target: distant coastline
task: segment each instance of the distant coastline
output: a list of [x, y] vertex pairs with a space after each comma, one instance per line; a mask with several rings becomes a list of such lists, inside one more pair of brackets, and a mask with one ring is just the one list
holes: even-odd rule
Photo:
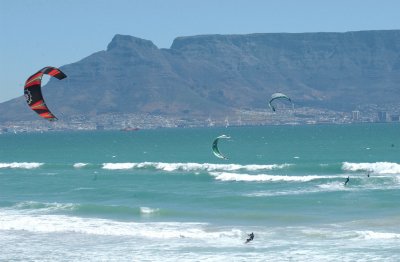
[[55, 122], [49, 122], [43, 119], [28, 121], [20, 121], [0, 123], [0, 133], [43, 132], [53, 131], [116, 130], [128, 132], [150, 129], [165, 128], [178, 128], [229, 127], [252, 126], [285, 125], [311, 125], [332, 124], [336, 125], [345, 124], [382, 123], [400, 123], [400, 118], [398, 113], [400, 110], [400, 104], [398, 108], [394, 108], [391, 112], [371, 110], [367, 113], [358, 111], [346, 112], [338, 112], [326, 110], [318, 110], [310, 108], [297, 108], [296, 110], [284, 109], [276, 113], [266, 110], [253, 111], [245, 110], [236, 112], [236, 115], [231, 115], [224, 117], [214, 118], [210, 117], [206, 118], [180, 118], [168, 116], [154, 115], [128, 114], [106, 114], [90, 118], [82, 116], [70, 117], [66, 119], [61, 119]]

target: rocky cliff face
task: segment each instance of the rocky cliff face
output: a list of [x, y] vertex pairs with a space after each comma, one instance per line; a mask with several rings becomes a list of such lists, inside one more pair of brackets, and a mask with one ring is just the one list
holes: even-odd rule
[[[56, 116], [76, 114], [95, 115], [106, 113], [144, 113], [172, 115], [183, 117], [226, 114], [238, 108], [255, 109], [265, 108], [270, 95], [275, 92], [283, 92], [291, 96], [297, 106], [311, 106], [341, 110], [350, 110], [361, 104], [381, 104], [400, 103], [400, 29], [389, 31], [368, 31], [341, 33], [261, 34], [241, 35], [208, 35], [176, 38], [170, 49], [159, 49], [150, 41], [129, 36], [117, 35], [113, 38], [106, 50], [95, 53], [78, 62], [60, 67], [69, 77], [61, 82], [53, 78], [43, 89], [47, 104]], [[0, 121], [38, 118], [26, 105], [23, 96], [13, 100], [0, 104], [0, 112], [8, 112], [0, 115]]]

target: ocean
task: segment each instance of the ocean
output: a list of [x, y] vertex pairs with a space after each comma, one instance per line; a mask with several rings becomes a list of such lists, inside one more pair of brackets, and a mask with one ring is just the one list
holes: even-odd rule
[[[0, 135], [0, 261], [279, 261], [399, 261], [400, 246], [400, 124], [381, 124], [280, 126], [142, 130], [132, 132], [112, 131], [80, 132], [14, 133]], [[224, 133], [232, 138], [219, 140], [219, 149], [228, 159], [219, 159], [212, 154], [211, 146], [214, 139]], [[254, 240], [246, 244], [246, 239], [252, 231], [255, 235]], [[348, 176], [349, 182], [343, 185]]]

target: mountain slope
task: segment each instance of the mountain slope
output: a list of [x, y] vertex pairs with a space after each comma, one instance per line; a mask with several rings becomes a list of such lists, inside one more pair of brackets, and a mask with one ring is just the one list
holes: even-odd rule
[[[42, 89], [49, 108], [58, 116], [81, 114], [91, 116], [106, 113], [148, 113], [184, 117], [218, 115], [225, 115], [239, 108], [254, 109], [265, 108], [269, 96], [276, 91], [283, 92], [292, 97], [298, 107], [303, 106], [327, 108], [337, 110], [351, 110], [359, 105], [368, 104], [397, 104], [400, 99], [400, 29], [387, 31], [369, 31], [338, 33], [324, 33], [225, 35], [207, 35], [176, 38], [170, 49], [159, 49], [150, 41], [130, 36], [116, 35], [105, 50], [93, 54], [75, 63], [60, 67], [69, 77], [62, 81], [53, 79]], [[8, 114], [0, 114], [0, 121], [31, 119], [38, 118], [26, 105], [23, 96], [0, 104], [0, 111]]]

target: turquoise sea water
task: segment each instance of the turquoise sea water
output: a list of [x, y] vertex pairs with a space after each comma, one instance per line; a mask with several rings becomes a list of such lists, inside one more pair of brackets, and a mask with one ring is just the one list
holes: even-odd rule
[[[225, 259], [236, 261], [381, 261], [397, 261], [400, 253], [400, 124], [367, 124], [361, 125], [284, 126], [141, 130], [134, 132], [108, 132], [28, 133], [0, 135], [0, 261], [221, 261]], [[228, 160], [218, 159], [212, 154], [211, 145], [214, 138], [223, 134], [230, 135], [231, 139], [220, 140], [219, 146], [222, 153], [228, 156]], [[254, 232], [255, 238], [251, 243], [243, 244], [249, 232]], [[346, 187], [343, 182], [349, 175], [350, 181]]]

